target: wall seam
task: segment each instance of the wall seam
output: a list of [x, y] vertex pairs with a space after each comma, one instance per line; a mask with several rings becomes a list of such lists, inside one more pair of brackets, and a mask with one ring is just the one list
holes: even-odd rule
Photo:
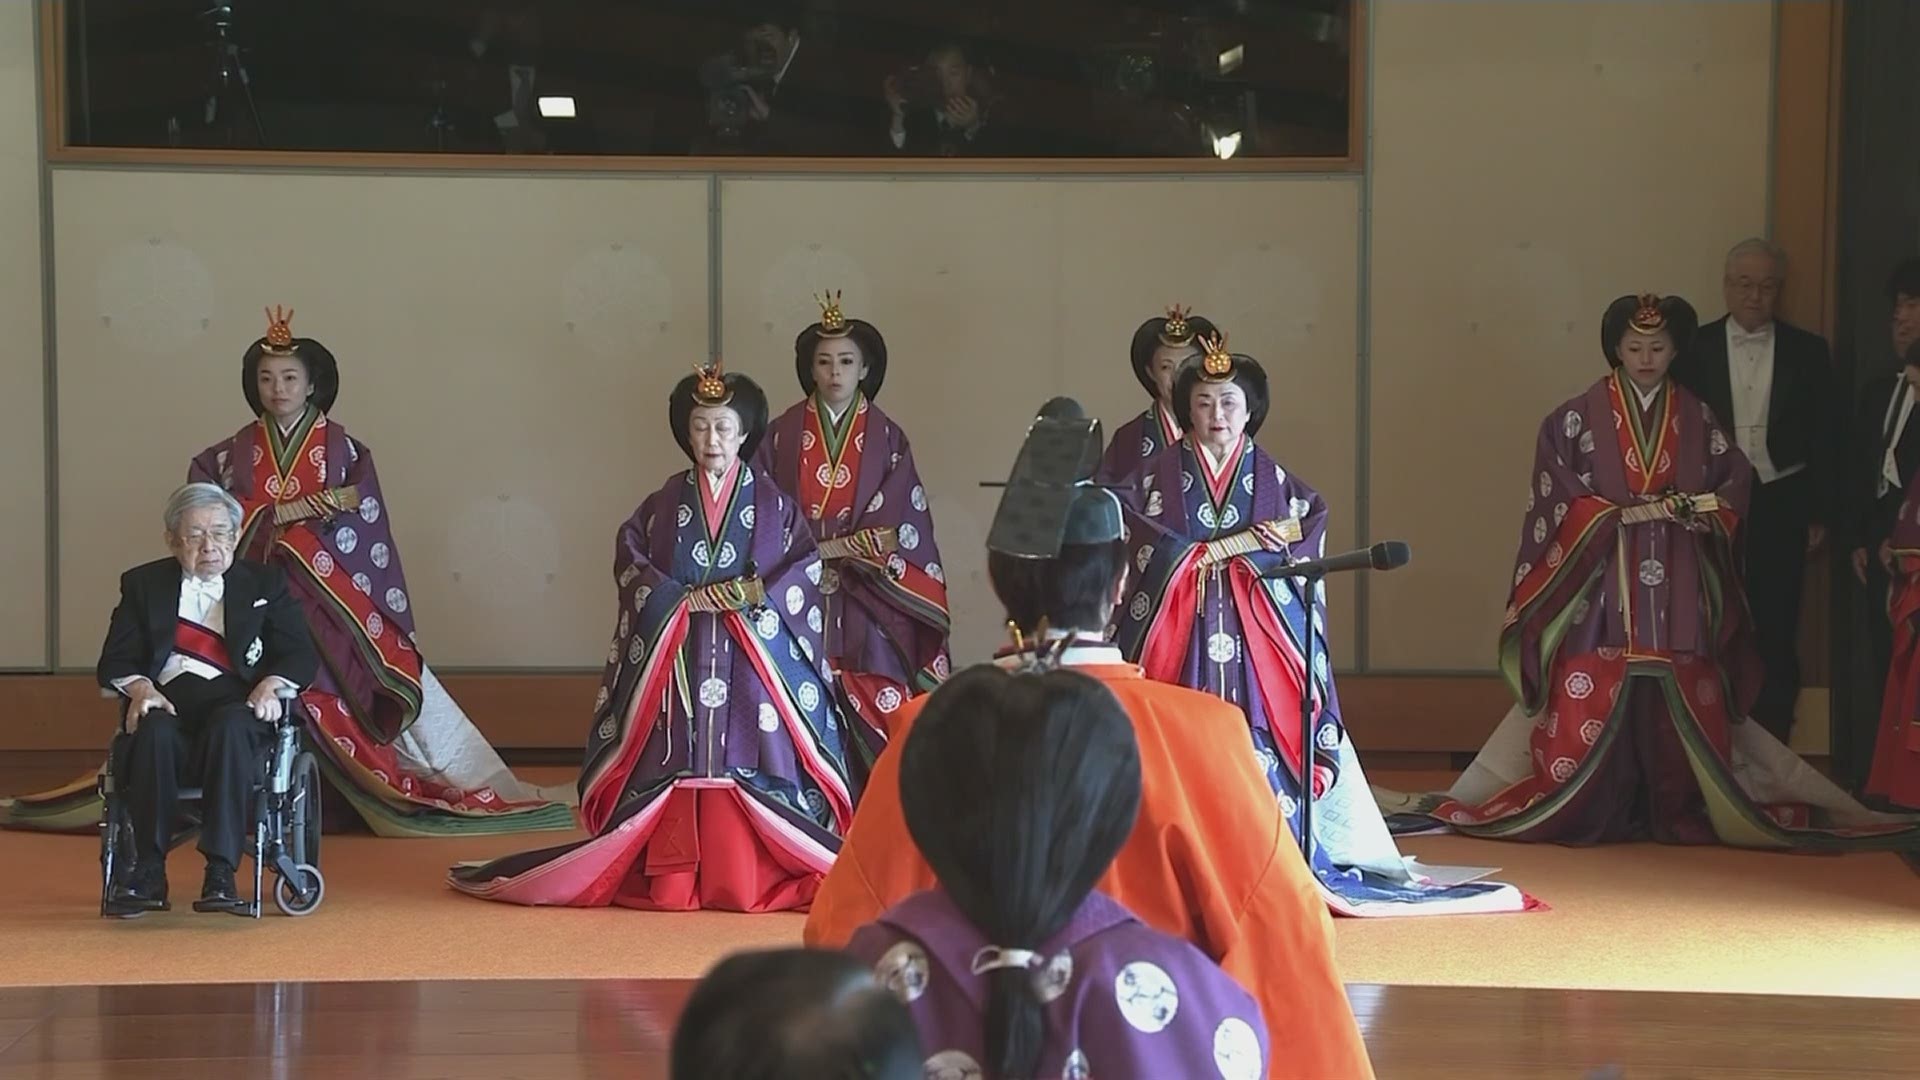
[[710, 361], [722, 357], [722, 284], [721, 280], [722, 204], [722, 178], [717, 172], [708, 175], [708, 276], [708, 327], [707, 356]]
[[[44, 670], [53, 671], [60, 667], [60, 520], [57, 340], [55, 326], [55, 260], [52, 197], [52, 170], [47, 151], [49, 139], [58, 133], [47, 131], [45, 51], [35, 48], [34, 70], [38, 165], [41, 284], [41, 346], [43, 369], [43, 435], [45, 548], [44, 592], [45, 614]], [[34, 40], [42, 40], [42, 20], [49, 17], [50, 6], [35, 4], [33, 15]]]
[[[1371, 296], [1372, 184], [1378, 153], [1374, 143], [1375, 55], [1378, 32], [1377, 3], [1368, 3], [1358, 8], [1364, 20], [1365, 106], [1360, 136], [1363, 140], [1357, 214], [1357, 257], [1355, 383], [1356, 394], [1355, 415], [1356, 468], [1355, 533], [1359, 544], [1370, 543], [1371, 339]], [[1358, 674], [1370, 671], [1371, 573], [1355, 575], [1355, 653], [1351, 669]]]

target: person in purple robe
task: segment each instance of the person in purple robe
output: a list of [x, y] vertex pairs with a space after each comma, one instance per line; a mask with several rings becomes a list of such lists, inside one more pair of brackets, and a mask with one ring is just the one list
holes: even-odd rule
[[1087, 675], [1037, 663], [1019, 674], [984, 664], [960, 673], [931, 695], [901, 749], [900, 793], [909, 833], [936, 876], [939, 887], [913, 895], [855, 933], [848, 947], [910, 1008], [925, 1052], [924, 1076], [949, 1080], [1115, 1077], [1256, 1080], [1268, 1074], [1267, 1026], [1253, 997], [1190, 943], [1145, 927], [1127, 908], [1093, 889], [1132, 830], [1141, 800], [1141, 761], [1131, 722], [1111, 691]]
[[794, 368], [805, 398], [774, 420], [754, 462], [799, 502], [824, 564], [820, 585], [824, 603], [826, 656], [854, 732], [851, 760], [857, 787], [887, 738], [888, 719], [907, 698], [932, 688], [949, 674], [948, 642], [950, 623], [946, 586], [927, 499], [904, 431], [874, 403], [888, 369], [886, 341], [870, 323], [844, 316], [836, 293], [820, 297], [822, 317], [797, 335]]
[[1100, 482], [1121, 487], [1136, 477], [1147, 460], [1181, 439], [1187, 420], [1176, 411], [1172, 399], [1174, 380], [1182, 364], [1199, 354], [1198, 339], [1218, 333], [1211, 320], [1191, 314], [1191, 309], [1173, 304], [1163, 316], [1148, 319], [1137, 328], [1130, 345], [1130, 361], [1134, 374], [1152, 401], [1145, 411], [1117, 428], [1103, 456], [1098, 476]]
[[[416, 642], [413, 604], [393, 529], [393, 515], [370, 449], [331, 414], [340, 386], [337, 359], [319, 341], [292, 333], [292, 311], [268, 310], [267, 331], [248, 348], [241, 363], [242, 391], [255, 417], [239, 431], [203, 450], [187, 466], [187, 481], [211, 483], [230, 493], [244, 509], [238, 556], [281, 569], [304, 614], [324, 664], [300, 700], [326, 784], [329, 825], [362, 822], [378, 836], [416, 837], [573, 828], [573, 814], [560, 795], [520, 781], [433, 674]], [[95, 785], [89, 777], [84, 784], [15, 802], [7, 824], [25, 828], [96, 828], [100, 817]]]
[[922, 1056], [914, 1023], [905, 1006], [875, 980], [870, 969], [841, 951], [796, 948], [737, 953], [719, 962], [692, 991], [674, 1029], [670, 1053], [670, 1080], [821, 1080], [825, 1078], [857, 1078], [861, 1080], [923, 1080]]
[[1753, 468], [1702, 401], [1669, 377], [1670, 364], [1691, 345], [1697, 325], [1694, 309], [1681, 298], [1645, 294], [1615, 299], [1601, 319], [1601, 344], [1611, 372], [1546, 415], [1539, 428], [1509, 601], [1499, 639], [1499, 663], [1518, 703], [1453, 790], [1399, 807], [1478, 837], [1580, 844], [1631, 841], [1829, 850], [1920, 845], [1920, 820], [1872, 814], [1804, 764], [1748, 714], [1762, 681], [1743, 592], [1737, 540], [1749, 497]]
[[[1344, 731], [1328, 652], [1325, 589], [1319, 584], [1305, 597], [1292, 579], [1263, 576], [1293, 562], [1324, 555], [1329, 507], [1314, 489], [1284, 468], [1253, 441], [1268, 412], [1267, 375], [1256, 359], [1229, 352], [1220, 336], [1200, 338], [1203, 354], [1180, 368], [1172, 395], [1179, 416], [1187, 421], [1185, 437], [1145, 463], [1128, 546], [1137, 578], [1119, 621], [1117, 642], [1153, 678], [1213, 693], [1245, 711], [1255, 749], [1292, 829], [1298, 834], [1303, 790], [1325, 809], [1312, 815], [1312, 867], [1334, 911], [1354, 916], [1522, 910], [1527, 898], [1511, 886], [1487, 883], [1439, 884], [1398, 853]], [[1311, 746], [1302, 746], [1301, 695], [1310, 693], [1314, 708]], [[1309, 631], [1318, 644], [1308, 673], [1305, 644]]]
[[669, 398], [669, 426], [695, 467], [675, 473], [621, 526], [616, 543], [617, 623], [590, 725], [578, 793], [588, 840], [453, 868], [450, 885], [476, 897], [523, 904], [760, 912], [806, 908], [837, 851], [852, 810], [842, 721], [827, 687], [821, 564], [798, 503], [749, 461], [768, 424], [765, 396], [747, 376], [723, 373], [717, 362], [681, 380]]

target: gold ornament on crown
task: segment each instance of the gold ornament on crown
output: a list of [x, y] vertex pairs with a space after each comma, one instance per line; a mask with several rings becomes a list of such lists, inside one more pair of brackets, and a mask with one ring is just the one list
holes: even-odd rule
[[1189, 321], [1192, 311], [1192, 307], [1175, 304], [1166, 308], [1165, 323], [1159, 335], [1161, 343], [1172, 346], [1184, 346], [1192, 341], [1194, 334], [1193, 329]]
[[290, 355], [294, 353], [291, 321], [295, 312], [291, 309], [282, 309], [278, 304], [264, 309], [268, 324], [266, 333], [263, 339], [266, 352], [277, 355]]
[[1666, 317], [1659, 307], [1661, 299], [1656, 293], [1639, 294], [1637, 307], [1629, 322], [1630, 328], [1636, 332], [1645, 335], [1657, 334], [1666, 327]]
[[830, 289], [814, 296], [821, 309], [821, 316], [817, 324], [818, 330], [822, 337], [837, 337], [846, 335], [849, 331], [849, 324], [840, 306], [841, 291]]
[[722, 406], [731, 402], [732, 393], [725, 380], [722, 361], [717, 357], [709, 364], [696, 364], [694, 370], [696, 377], [693, 393], [695, 404], [703, 406]]
[[1198, 341], [1202, 348], [1201, 371], [1203, 379], [1209, 382], [1221, 382], [1229, 380], [1233, 375], [1233, 357], [1226, 347], [1226, 335], [1223, 332], [1201, 337]]

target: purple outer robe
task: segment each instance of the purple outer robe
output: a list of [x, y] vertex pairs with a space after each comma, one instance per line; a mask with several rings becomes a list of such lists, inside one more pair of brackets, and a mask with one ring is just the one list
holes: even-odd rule
[[[1124, 485], [1136, 480], [1149, 460], [1169, 445], [1166, 428], [1167, 423], [1160, 406], [1156, 403], [1115, 430], [1103, 455], [1096, 478], [1103, 484]], [[1174, 433], [1176, 442], [1180, 434], [1177, 425]]]
[[[1153, 1080], [1257, 1080], [1267, 1074], [1267, 1028], [1251, 995], [1188, 942], [1151, 930], [1115, 901], [1097, 892], [1089, 894], [1066, 927], [1035, 951], [1052, 959], [1032, 976], [1044, 1006], [1046, 1031], [1035, 1075], [1045, 1077]], [[909, 1006], [926, 1052], [925, 1075], [929, 1080], [980, 1080], [985, 1076], [987, 976], [972, 974], [974, 955], [991, 944], [942, 891], [935, 889], [913, 895], [855, 934], [847, 951], [875, 968], [876, 977]]]
[[[449, 884], [474, 896], [517, 903], [678, 909], [705, 907], [756, 912], [804, 907], [832, 861], [852, 812], [840, 718], [822, 683], [820, 562], [796, 504], [763, 473], [742, 464], [716, 537], [709, 533], [694, 472], [675, 473], [620, 529], [614, 553], [620, 612], [589, 731], [580, 785], [582, 818], [595, 838], [454, 869]], [[742, 611], [717, 613], [690, 611], [687, 594], [696, 586], [744, 577], [750, 566], [765, 584], [765, 603]], [[727, 819], [741, 823], [724, 849], [707, 827], [723, 812], [704, 800], [697, 809], [675, 793], [724, 794]]]
[[[826, 598], [825, 650], [838, 671], [856, 676], [844, 686], [857, 710], [873, 709], [862, 733], [870, 757], [884, 744], [885, 719], [907, 698], [935, 687], [950, 671], [947, 643], [950, 627], [944, 576], [927, 499], [904, 431], [871, 401], [860, 401], [866, 410], [850, 521], [808, 521], [816, 540], [845, 536], [866, 528], [895, 528], [899, 548], [888, 557], [886, 574], [858, 560], [835, 560], [824, 573], [821, 590]], [[771, 474], [782, 490], [800, 499], [799, 469], [807, 420], [815, 402], [809, 396], [774, 419], [755, 458], [755, 466]]]
[[[412, 649], [415, 629], [406, 582], [372, 453], [332, 417], [324, 417], [325, 487], [355, 486], [360, 496], [359, 515], [345, 514], [329, 522], [311, 518], [293, 527], [313, 531], [333, 565], [359, 592], [373, 599], [383, 620], [406, 649]], [[342, 698], [368, 736], [381, 744], [392, 741], [414, 721], [420, 709], [420, 689], [403, 675], [369, 661], [374, 652], [364, 638], [364, 628], [341, 618], [307, 574], [289, 573], [288, 580], [305, 607], [315, 644], [326, 659], [314, 687]], [[188, 467], [188, 481], [214, 483], [248, 505], [265, 496], [255, 492], [252, 452], [259, 420], [195, 456]], [[239, 554], [263, 562], [275, 560], [273, 529], [264, 525], [248, 530]]]
[[[1406, 872], [1383, 827], [1361, 828], [1358, 814], [1378, 815], [1373, 806], [1329, 801], [1342, 777], [1359, 769], [1345, 733], [1326, 639], [1327, 615], [1324, 582], [1304, 610], [1293, 581], [1256, 576], [1290, 562], [1324, 555], [1329, 512], [1326, 502], [1310, 485], [1290, 474], [1248, 437], [1220, 506], [1214, 506], [1197, 450], [1187, 438], [1149, 460], [1141, 475], [1141, 510], [1131, 513], [1129, 550], [1135, 571], [1126, 608], [1118, 614], [1117, 644], [1153, 678], [1209, 692], [1245, 710], [1255, 751], [1294, 836], [1299, 836], [1303, 772], [1325, 813], [1315, 815], [1311, 868], [1339, 910], [1351, 913], [1442, 902], [1461, 910], [1512, 910], [1524, 899], [1505, 885], [1477, 882], [1449, 887], [1416, 879]], [[1278, 551], [1257, 551], [1205, 569], [1198, 564], [1200, 545], [1245, 531], [1257, 523], [1297, 521], [1300, 538]], [[1299, 712], [1303, 684], [1310, 685], [1315, 708], [1309, 769], [1302, 769]], [[1310, 680], [1302, 676], [1308, 629], [1317, 643]], [[1334, 829], [1358, 840], [1338, 842]], [[1381, 845], [1368, 853], [1363, 840]]]

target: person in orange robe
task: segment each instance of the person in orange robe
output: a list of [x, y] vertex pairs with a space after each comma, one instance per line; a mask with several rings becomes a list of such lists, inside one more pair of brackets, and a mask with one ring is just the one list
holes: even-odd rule
[[[1133, 722], [1142, 760], [1143, 790], [1139, 820], [1098, 887], [1153, 928], [1191, 941], [1252, 993], [1263, 1011], [1274, 1053], [1270, 1077], [1371, 1078], [1371, 1066], [1334, 960], [1331, 916], [1252, 752], [1243, 715], [1230, 704], [1199, 691], [1150, 681], [1102, 635], [1124, 590], [1127, 566], [1118, 499], [1089, 482], [1101, 455], [1098, 421], [1083, 418], [1076, 403], [1055, 398], [1032, 427], [989, 537], [989, 576], [1015, 631], [1016, 647], [1001, 663], [1035, 648], [1056, 651], [1059, 664], [1098, 679], [1113, 692]], [[913, 893], [934, 887], [937, 881], [908, 834], [899, 797], [899, 754], [925, 696], [902, 706], [833, 866], [814, 899], [803, 936], [810, 947], [844, 948], [856, 930]]]

